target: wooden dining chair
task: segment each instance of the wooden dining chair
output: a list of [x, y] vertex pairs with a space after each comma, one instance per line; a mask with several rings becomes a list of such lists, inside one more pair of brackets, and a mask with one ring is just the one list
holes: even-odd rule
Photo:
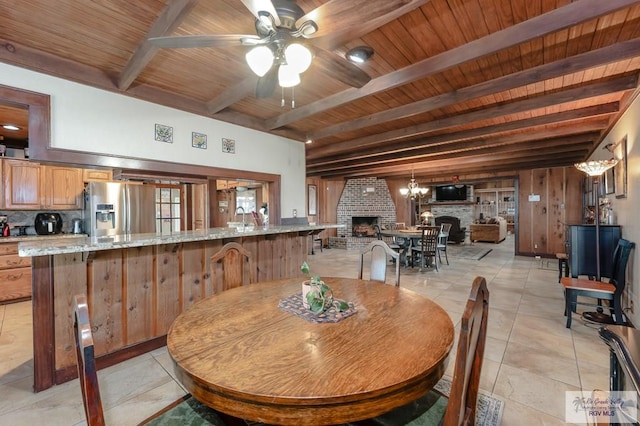
[[615, 317], [615, 324], [624, 324], [621, 302], [622, 295], [626, 284], [626, 268], [631, 251], [636, 244], [624, 239], [620, 239], [613, 253], [613, 259], [612, 276], [608, 282], [598, 281], [579, 278], [565, 277], [561, 277], [561, 283], [564, 287], [565, 299], [565, 304], [566, 328], [571, 328], [572, 312], [576, 312], [578, 302], [577, 300], [578, 296], [589, 297], [598, 299], [597, 305], [584, 303], [580, 304], [602, 307], [602, 300], [609, 300], [609, 308]]
[[437, 246], [436, 247], [438, 255], [438, 259], [442, 265], [441, 255], [444, 251], [446, 263], [448, 266], [449, 264], [447, 252], [447, 243], [449, 235], [450, 230], [452, 225], [451, 223], [443, 223], [441, 232], [438, 236]]
[[417, 400], [372, 419], [363, 420], [355, 423], [362, 426], [377, 425], [392, 426], [396, 425], [417, 424], [425, 426], [438, 425], [448, 426], [469, 425], [474, 425], [477, 405], [481, 370], [483, 360], [486, 338], [489, 307], [489, 293], [485, 278], [481, 277], [476, 277], [473, 282], [471, 291], [462, 316], [453, 376], [449, 396], [444, 395], [437, 390], [433, 390]]
[[392, 249], [383, 240], [375, 240], [370, 243], [360, 252], [359, 263], [358, 278], [363, 280], [365, 258], [369, 253], [371, 254], [370, 271], [370, 280], [386, 283], [386, 270], [389, 256], [390, 257], [395, 260], [395, 286], [399, 286], [400, 280], [400, 254]]
[[419, 227], [422, 231], [420, 239], [415, 239], [415, 243], [412, 243], [410, 249], [411, 253], [410, 258], [412, 268], [415, 264], [415, 261], [419, 259], [420, 263], [420, 269], [424, 271], [428, 259], [433, 259], [433, 263], [437, 272], [438, 270], [437, 248], [438, 236], [441, 232], [442, 226], [423, 226]]
[[[81, 389], [85, 413], [88, 426], [104, 426], [105, 422], [95, 361], [95, 353], [86, 294], [81, 294], [74, 297], [73, 320], [78, 375]], [[140, 425], [159, 425], [176, 424], [230, 426], [246, 424], [243, 420], [218, 412], [198, 402], [188, 394], [144, 420]]]
[[251, 253], [238, 243], [234, 242], [229, 242], [223, 246], [220, 250], [211, 257], [213, 288], [214, 293], [218, 293], [229, 289], [256, 282], [257, 273], [252, 258]]

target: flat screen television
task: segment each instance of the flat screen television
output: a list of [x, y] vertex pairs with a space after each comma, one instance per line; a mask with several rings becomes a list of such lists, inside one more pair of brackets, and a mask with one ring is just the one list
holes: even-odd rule
[[447, 185], [445, 186], [436, 186], [435, 194], [436, 196], [436, 201], [467, 201], [467, 185]]

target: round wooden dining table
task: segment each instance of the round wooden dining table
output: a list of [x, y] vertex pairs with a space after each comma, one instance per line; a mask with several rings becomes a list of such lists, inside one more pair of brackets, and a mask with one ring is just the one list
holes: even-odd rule
[[194, 398], [218, 411], [248, 420], [281, 425], [320, 425], [344, 423], [373, 417], [415, 400], [430, 391], [444, 373], [454, 338], [454, 327], [448, 314], [435, 302], [410, 290], [377, 282], [343, 278], [322, 278], [333, 291], [334, 297], [354, 303], [357, 313], [334, 323], [314, 323], [279, 308], [279, 301], [301, 291], [302, 277], [273, 281], [269, 281], [231, 289], [198, 302], [176, 318], [167, 335], [167, 346], [178, 378]]

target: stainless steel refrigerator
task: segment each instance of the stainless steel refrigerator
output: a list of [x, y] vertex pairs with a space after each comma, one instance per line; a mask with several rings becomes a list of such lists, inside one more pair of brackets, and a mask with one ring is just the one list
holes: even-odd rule
[[85, 232], [91, 236], [112, 236], [124, 234], [149, 233], [156, 232], [156, 189], [154, 185], [148, 185], [111, 182], [89, 182], [85, 188], [84, 214], [85, 218]]

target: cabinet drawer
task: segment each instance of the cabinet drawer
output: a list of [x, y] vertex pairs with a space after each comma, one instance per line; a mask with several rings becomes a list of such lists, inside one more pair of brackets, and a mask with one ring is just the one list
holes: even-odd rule
[[5, 244], [0, 244], [0, 255], [13, 254], [17, 254], [18, 252], [18, 244], [16, 243], [9, 243]]
[[8, 301], [30, 298], [31, 296], [31, 268], [20, 268], [13, 270], [0, 270], [0, 303]]
[[17, 268], [27, 267], [31, 266], [31, 257], [20, 257], [16, 254], [12, 254], [10, 255], [6, 255], [0, 256], [0, 269], [4, 269]]

